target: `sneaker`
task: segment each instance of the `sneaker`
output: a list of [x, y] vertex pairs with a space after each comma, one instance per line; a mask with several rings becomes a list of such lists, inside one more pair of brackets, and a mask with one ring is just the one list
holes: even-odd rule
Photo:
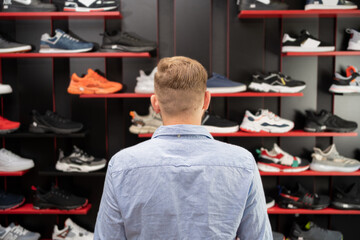
[[109, 94], [114, 93], [120, 91], [123, 87], [121, 83], [110, 81], [93, 70], [89, 68], [87, 73], [84, 77], [80, 77], [75, 73], [72, 74], [70, 83], [68, 89], [67, 88], [68, 93], [73, 94]]
[[109, 11], [118, 8], [118, 5], [116, 1], [110, 0], [92, 0], [88, 1], [78, 0], [67, 0], [64, 2], [64, 6], [63, 10], [65, 11], [82, 12], [92, 12], [105, 11]]
[[321, 228], [314, 223], [312, 222], [308, 222], [305, 226], [301, 227], [296, 223], [293, 223], [293, 225], [290, 232], [290, 240], [343, 240], [343, 236], [341, 232], [328, 230], [326, 229]]
[[211, 93], [233, 93], [246, 91], [246, 85], [242, 83], [237, 82], [230, 80], [224, 76], [221, 75], [216, 73], [213, 73], [211, 77], [207, 80], [207, 90]]
[[335, 93], [360, 93], [360, 74], [357, 69], [357, 68], [353, 66], [349, 66], [346, 70], [347, 76], [346, 74], [346, 78], [339, 73], [335, 73], [335, 77], [334, 78], [333, 83], [330, 88], [329, 91]]
[[318, 148], [313, 148], [314, 152], [312, 155], [312, 162], [310, 165], [310, 169], [315, 171], [328, 172], [334, 171], [337, 172], [352, 172], [357, 171], [360, 167], [360, 163], [358, 160], [345, 157], [340, 155], [337, 150], [334, 143], [327, 148], [323, 151]]
[[55, 29], [55, 34], [54, 36], [50, 36], [50, 35], [46, 33], [41, 36], [40, 49], [39, 53], [74, 53], [87, 52], [92, 50], [94, 45], [92, 44], [94, 43], [84, 42], [79, 40], [67, 34], [63, 31], [59, 29]]
[[34, 167], [34, 163], [33, 160], [24, 158], [21, 157], [4, 148], [0, 148], [0, 171], [3, 172], [11, 172], [22, 171], [30, 169]]
[[[3, 192], [5, 191], [0, 190], [0, 210], [8, 210], [17, 208], [22, 205], [25, 201], [25, 197], [21, 195], [9, 193]], [[0, 230], [0, 234], [1, 236], [1, 231]], [[1, 240], [2, 238], [0, 236], [0, 238]]]
[[0, 134], [5, 134], [10, 133], [15, 131], [20, 127], [20, 123], [19, 122], [11, 121], [7, 119], [0, 116]]
[[33, 209], [46, 209], [53, 208], [57, 209], [66, 210], [79, 209], [86, 206], [88, 203], [88, 199], [76, 196], [63, 190], [58, 188], [57, 186], [53, 185], [50, 190], [46, 192], [38, 187], [37, 188], [33, 186], [32, 187], [34, 194]]
[[54, 4], [48, 3], [43, 3], [39, 0], [4, 0], [3, 3], [2, 11], [5, 12], [51, 12], [56, 11], [56, 7]]
[[308, 209], [315, 209], [319, 210], [328, 207], [330, 203], [330, 197], [323, 195], [319, 195], [315, 193], [311, 193], [302, 186], [301, 184], [297, 183], [293, 189], [287, 189], [285, 186], [279, 187], [279, 191], [278, 204], [280, 208], [293, 209], [303, 208]]
[[309, 31], [303, 30], [302, 29], [300, 37], [291, 37], [289, 34], [285, 33], [282, 40], [282, 51], [283, 53], [290, 52], [322, 52], [335, 51], [335, 46], [331, 46], [331, 45], [323, 42], [310, 35]]
[[149, 110], [149, 114], [144, 116], [139, 115], [134, 111], [130, 111], [130, 115], [132, 118], [132, 124], [129, 129], [130, 132], [134, 134], [139, 134], [154, 133], [157, 128], [161, 126], [162, 126], [162, 122], [161, 115], [158, 113], [154, 112], [153, 108], [150, 105]]
[[244, 118], [240, 126], [240, 130], [247, 132], [259, 132], [280, 133], [284, 133], [288, 132], [293, 129], [294, 125], [292, 121], [281, 118], [268, 110], [264, 109], [259, 109], [254, 116], [250, 111], [246, 110]]
[[248, 88], [254, 91], [263, 92], [269, 92], [292, 93], [296, 93], [302, 91], [306, 86], [305, 82], [297, 80], [293, 80], [292, 78], [281, 73], [271, 73], [267, 75], [259, 74], [253, 75], [253, 80], [250, 84]]
[[201, 125], [206, 128], [209, 132], [214, 133], [230, 133], [237, 132], [239, 129], [239, 124], [235, 122], [219, 117], [220, 116], [211, 115], [207, 112], [205, 112]]
[[145, 94], [154, 93], [154, 78], [155, 74], [157, 71], [157, 67], [155, 67], [151, 73], [149, 74], [151, 75], [146, 75], [144, 71], [142, 70], [139, 71], [140, 75], [140, 76], [136, 78], [137, 82], [136, 86], [135, 87], [135, 93], [140, 93]]
[[105, 167], [107, 162], [105, 159], [96, 158], [86, 153], [85, 152], [74, 145], [73, 147], [73, 151], [70, 155], [66, 157], [64, 156], [64, 152], [60, 149], [59, 157], [57, 162], [56, 165], [56, 169], [60, 171], [67, 172], [90, 172], [95, 171], [101, 169]]
[[272, 234], [273, 236], [273, 240], [285, 240], [285, 236], [281, 233], [275, 232], [273, 230]]
[[6, 228], [5, 228], [0, 225], [0, 239], [3, 240], [37, 240], [40, 238], [40, 234], [36, 232], [32, 232], [24, 228], [19, 225], [14, 225], [16, 224], [12, 223]]
[[65, 224], [64, 229], [60, 230], [59, 229], [57, 225], [54, 226], [54, 230], [52, 235], [52, 239], [55, 240], [65, 240], [63, 239], [70, 240], [93, 240], [94, 238], [94, 234], [82, 228], [76, 224], [69, 218], [65, 221]]
[[266, 201], [266, 205], [267, 209], [271, 208], [271, 207], [275, 206], [275, 200], [273, 198], [266, 195], [265, 197]]
[[353, 29], [348, 29], [350, 28], [346, 29], [346, 33], [350, 34], [350, 38], [348, 44], [347, 50], [351, 50], [358, 51], [360, 50], [360, 32], [357, 31]]
[[259, 170], [266, 172], [300, 172], [304, 171], [308, 169], [310, 164], [307, 160], [297, 157], [293, 156], [288, 153], [284, 151], [275, 143], [271, 152], [264, 148], [258, 149], [257, 152], [259, 155], [257, 163]]
[[288, 5], [284, 3], [280, 2], [277, 2], [269, 0], [237, 0], [237, 4], [239, 5], [239, 11], [244, 10], [283, 10], [288, 9]]
[[101, 51], [110, 52], [146, 52], [151, 51], [156, 49], [157, 45], [155, 42], [147, 40], [133, 33], [124, 32], [116, 31], [118, 32], [108, 33], [106, 31], [103, 35], [103, 40], [101, 48]]
[[31, 45], [23, 44], [18, 43], [10, 41], [6, 39], [2, 36], [0, 34], [0, 53], [11, 53], [24, 52], [31, 51], [32, 48]]
[[79, 131], [83, 128], [83, 124], [76, 122], [74, 122], [69, 119], [63, 117], [58, 114], [51, 111], [46, 111], [45, 115], [40, 115], [36, 110], [32, 110], [32, 118], [33, 122], [31, 123], [29, 127], [29, 131], [33, 133], [42, 133], [51, 132], [59, 134], [67, 134], [74, 133]]
[[357, 183], [354, 183], [349, 186], [340, 188], [341, 187], [335, 187], [334, 195], [333, 200], [331, 203], [332, 207], [337, 208], [335, 209], [350, 210], [360, 210], [360, 191], [359, 187]]
[[0, 94], [7, 94], [12, 93], [12, 89], [10, 85], [5, 84], [1, 84], [0, 82]]
[[350, 132], [354, 131], [357, 127], [357, 123], [352, 121], [348, 121], [341, 118], [325, 110], [321, 110], [318, 114], [314, 111], [306, 111], [306, 119], [305, 126], [304, 130], [308, 132], [322, 132], [326, 131], [335, 132]]
[[334, 9], [335, 10], [344, 10], [357, 9], [357, 5], [351, 2], [352, 1], [342, 0], [335, 0], [337, 1], [331, 0], [306, 0], [305, 10], [330, 10]]

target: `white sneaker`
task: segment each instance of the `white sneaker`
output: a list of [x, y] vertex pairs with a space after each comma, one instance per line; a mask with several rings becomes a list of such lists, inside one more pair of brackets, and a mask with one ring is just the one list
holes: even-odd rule
[[82, 228], [76, 224], [69, 218], [65, 221], [65, 225], [64, 229], [60, 230], [59, 230], [57, 225], [54, 226], [54, 230], [52, 235], [52, 239], [55, 240], [93, 240], [94, 238], [94, 234]]
[[342, 0], [308, 0], [306, 1], [305, 10], [333, 10], [331, 9], [337, 10], [339, 9], [344, 10], [357, 9], [357, 5], [351, 2], [352, 1]]
[[16, 224], [12, 223], [6, 228], [5, 228], [0, 225], [0, 239], [3, 240], [37, 240], [40, 238], [40, 234], [38, 233], [29, 231], [19, 225], [14, 225]]
[[4, 84], [0, 84], [0, 94], [5, 94], [12, 93], [12, 89], [10, 85]]
[[162, 120], [160, 114], [156, 113], [150, 105], [149, 110], [149, 114], [144, 116], [139, 115], [134, 111], [130, 111], [130, 116], [132, 117], [132, 121], [133, 125], [130, 126], [129, 131], [134, 134], [154, 133], [156, 129], [162, 125]]
[[31, 168], [35, 166], [33, 160], [24, 158], [21, 157], [4, 148], [3, 148], [1, 149], [0, 150], [0, 171], [6, 172], [10, 172], [23, 171]]
[[265, 109], [259, 109], [257, 113], [254, 116], [250, 111], [246, 110], [244, 118], [240, 126], [240, 130], [247, 132], [261, 132], [280, 133], [284, 133], [289, 131], [293, 129], [294, 125], [292, 121], [281, 118], [273, 113]]
[[151, 73], [149, 74], [151, 75], [146, 75], [144, 71], [142, 70], [139, 71], [140, 75], [140, 76], [135, 79], [137, 79], [137, 83], [135, 87], [135, 93], [145, 93], [143, 94], [150, 93], [154, 93], [154, 78], [155, 74], [157, 71], [157, 67], [155, 67]]
[[347, 50], [352, 50], [359, 51], [360, 49], [360, 33], [357, 31], [353, 29], [348, 29], [350, 28], [346, 29], [346, 33], [350, 34], [350, 38], [348, 44]]

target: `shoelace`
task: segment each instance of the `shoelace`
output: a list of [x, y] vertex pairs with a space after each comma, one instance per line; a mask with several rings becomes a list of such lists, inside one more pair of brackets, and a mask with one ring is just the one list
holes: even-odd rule
[[63, 198], [70, 199], [68, 198], [72, 195], [64, 190], [57, 188], [53, 188], [52, 191], [54, 195], [57, 195]]
[[79, 40], [65, 33], [64, 32], [63, 36], [73, 41], [78, 42], [79, 42]]
[[124, 32], [126, 33], [123, 33], [124, 36], [129, 39], [136, 41], [140, 41], [140, 39], [139, 39], [134, 36], [130, 35], [131, 34]]
[[28, 231], [22, 227], [18, 225], [19, 226], [15, 226], [12, 230], [12, 232], [18, 235], [25, 235]]
[[101, 82], [106, 83], [109, 81], [107, 79], [96, 72], [94, 70], [94, 75], [97, 77], [93, 79], [96, 79], [94, 80]]
[[92, 158], [92, 156], [80, 149], [78, 149], [74, 152], [77, 154], [81, 157], [90, 158]]
[[62, 123], [68, 122], [68, 120], [56, 113], [52, 112], [51, 113], [50, 111], [49, 116], [57, 121], [61, 122]]
[[277, 121], [277, 119], [278, 121], [280, 117], [269, 111], [268, 110], [267, 114], [270, 119], [273, 119]]

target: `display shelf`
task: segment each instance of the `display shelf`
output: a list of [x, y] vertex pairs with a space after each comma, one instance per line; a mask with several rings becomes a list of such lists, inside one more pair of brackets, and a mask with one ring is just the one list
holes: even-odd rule
[[121, 13], [118, 11], [109, 11], [107, 12], [1, 12], [0, 15], [0, 19], [49, 19], [47, 18], [53, 19], [57, 19], [78, 18], [103, 18], [110, 19], [112, 18], [117, 19], [121, 19], [122, 17]]
[[[298, 93], [272, 93], [252, 92], [242, 92], [238, 93], [212, 93], [211, 96], [214, 97], [302, 97], [303, 93], [302, 92]], [[80, 98], [149, 98], [152, 94], [127, 93], [115, 93], [113, 94], [86, 94], [80, 95]]]
[[331, 208], [327, 208], [319, 210], [303, 209], [285, 209], [281, 208], [276, 205], [274, 207], [267, 209], [268, 214], [326, 214], [349, 215], [358, 215], [360, 214], [360, 210], [342, 210]]
[[360, 176], [360, 170], [353, 172], [321, 172], [310, 170], [305, 170], [307, 171], [299, 172], [266, 172], [260, 171], [260, 175], [263, 176]]
[[40, 133], [22, 132], [15, 132], [7, 134], [0, 134], [0, 137], [9, 138], [50, 138], [54, 137], [61, 138], [82, 138], [86, 136], [87, 135], [87, 131], [85, 131], [81, 132], [68, 134], [64, 134], [46, 133]]
[[333, 51], [329, 52], [292, 52], [282, 53], [282, 56], [286, 57], [295, 56], [333, 56], [356, 56], [360, 55], [360, 51]]
[[46, 53], [31, 52], [27, 53], [2, 53], [0, 54], [0, 58], [149, 58], [151, 53], [147, 52], [141, 52], [137, 53], [127, 52], [97, 52], [75, 53]]
[[[263, 132], [255, 133], [251, 133], [240, 131], [233, 133], [211, 133], [213, 137], [341, 137], [339, 136], [346, 137], [353, 137], [357, 136], [357, 132], [340, 133], [338, 132], [306, 132], [302, 130], [295, 130], [285, 133], [261, 133]], [[143, 138], [148, 138], [152, 136], [152, 134], [139, 134], [138, 137]]]
[[33, 204], [29, 203], [27, 203], [20, 207], [15, 209], [9, 210], [2, 210], [1, 209], [0, 214], [31, 214], [35, 215], [42, 214], [66, 214], [66, 215], [70, 214], [75, 215], [84, 215], [88, 213], [88, 212], [91, 208], [91, 204], [89, 204], [84, 207], [80, 209], [70, 210], [48, 209], [42, 209], [38, 210], [33, 208]]
[[238, 18], [242, 19], [249, 18], [312, 18], [321, 17], [319, 18], [326, 17], [360, 17], [360, 10], [305, 10], [251, 10], [243, 10], [238, 14]]
[[106, 168], [102, 170], [91, 172], [86, 173], [78, 172], [67, 172], [57, 171], [57, 170], [53, 168], [54, 169], [42, 170], [44, 171], [39, 171], [39, 175], [44, 176], [77, 176], [75, 177], [82, 176], [86, 177], [101, 176], [105, 176], [106, 174]]
[[24, 171], [8, 172], [1, 172], [0, 170], [0, 176], [22, 176], [26, 174], [29, 170], [24, 170]]

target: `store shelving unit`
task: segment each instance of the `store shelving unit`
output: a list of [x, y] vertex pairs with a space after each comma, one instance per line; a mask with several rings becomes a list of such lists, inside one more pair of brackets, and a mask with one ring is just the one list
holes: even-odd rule
[[32, 214], [36, 215], [41, 214], [51, 214], [51, 215], [56, 214], [75, 215], [73, 214], [80, 215], [86, 215], [91, 208], [91, 204], [88, 204], [84, 207], [80, 209], [69, 210], [49, 209], [35, 209], [33, 208], [33, 204], [29, 203], [27, 203], [20, 207], [15, 209], [7, 210], [0, 211], [0, 214]]
[[331, 215], [335, 214], [352, 215], [358, 215], [360, 214], [360, 210], [342, 210], [331, 208], [327, 208], [319, 210], [303, 209], [285, 209], [281, 208], [276, 205], [273, 207], [268, 209], [268, 214], [314, 214], [323, 214], [321, 215], [327, 214]]

